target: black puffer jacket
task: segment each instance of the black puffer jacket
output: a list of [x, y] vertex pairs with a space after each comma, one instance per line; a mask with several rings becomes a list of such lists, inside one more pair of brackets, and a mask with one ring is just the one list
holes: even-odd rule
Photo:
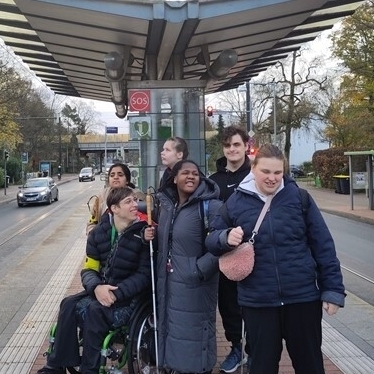
[[[122, 305], [128, 305], [133, 297], [150, 287], [151, 283], [150, 261], [149, 246], [142, 241], [141, 230], [148, 224], [143, 221], [135, 222], [124, 231], [118, 240], [118, 244], [111, 253], [111, 240], [112, 226], [108, 216], [99, 223], [91, 232], [87, 240], [86, 253], [87, 257], [85, 266], [81, 273], [82, 283], [85, 289], [90, 295], [94, 296], [94, 290], [98, 284], [108, 284], [119, 287], [114, 292], [118, 302]], [[99, 265], [99, 271], [94, 270], [94, 266], [90, 268], [89, 263]], [[108, 258], [110, 258], [110, 265], [106, 269]]]
[[248, 157], [246, 157], [244, 162], [240, 168], [236, 171], [232, 172], [226, 169], [227, 163], [226, 157], [222, 157], [216, 161], [217, 172], [208, 177], [218, 184], [220, 191], [220, 200], [225, 201], [229, 198], [242, 180], [249, 174], [250, 170], [250, 161]]

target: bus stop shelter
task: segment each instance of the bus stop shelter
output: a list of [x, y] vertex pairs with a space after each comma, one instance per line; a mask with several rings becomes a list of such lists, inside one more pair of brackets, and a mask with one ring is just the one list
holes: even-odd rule
[[[206, 166], [205, 124], [206, 120], [205, 95], [234, 89], [245, 83], [249, 97], [249, 81], [297, 50], [305, 43], [314, 40], [322, 31], [330, 29], [335, 23], [352, 14], [364, 2], [359, 0], [274, 0], [253, 1], [245, 0], [180, 0], [176, 1], [152, 0], [0, 0], [0, 35], [5, 44], [57, 95], [76, 97], [113, 103], [116, 117], [130, 120], [130, 141], [140, 141], [139, 165], [144, 186], [157, 185], [162, 170], [158, 160], [164, 141], [171, 136], [180, 136], [187, 140], [190, 155], [204, 170]], [[250, 111], [248, 99], [247, 118]]]
[[[374, 210], [373, 188], [374, 182], [374, 174], [373, 170], [374, 166], [374, 149], [369, 151], [358, 151], [344, 152], [344, 155], [349, 155], [349, 169], [350, 189], [351, 209], [354, 210], [354, 190], [359, 189], [365, 188], [368, 199], [368, 207], [370, 210]], [[366, 171], [353, 171], [353, 166], [352, 158], [358, 156], [366, 156]]]

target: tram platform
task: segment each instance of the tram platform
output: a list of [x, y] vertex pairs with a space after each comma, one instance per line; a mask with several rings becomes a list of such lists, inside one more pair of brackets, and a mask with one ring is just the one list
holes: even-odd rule
[[[43, 366], [45, 362], [43, 355], [46, 350], [48, 343], [47, 339], [50, 327], [55, 322], [60, 301], [66, 295], [78, 292], [81, 288], [79, 275], [84, 256], [84, 251], [86, 238], [85, 231], [85, 222], [83, 221], [73, 246], [68, 249], [66, 257], [51, 277], [30, 307], [27, 314], [15, 331], [9, 338], [8, 342], [0, 354], [0, 374], [35, 374], [37, 370]], [[374, 374], [374, 307], [348, 292], [345, 308], [339, 310], [338, 315], [330, 317], [324, 314], [323, 325], [323, 349], [326, 374]], [[308, 189], [322, 211], [342, 216], [369, 224], [374, 224], [374, 211], [368, 209], [366, 194], [358, 194], [355, 198], [355, 209], [351, 209], [349, 196], [337, 194], [330, 190], [319, 188], [305, 182], [299, 182], [300, 186]], [[217, 312], [217, 328], [218, 360], [212, 374], [219, 374], [219, 366], [231, 349], [225, 338], [221, 322]], [[284, 348], [280, 365], [279, 374], [285, 374], [294, 373], [291, 362], [286, 350]], [[15, 194], [8, 194], [8, 200], [0, 197], [0, 203], [6, 203], [10, 200], [15, 198]], [[11, 187], [7, 190], [13, 193], [16, 189]], [[64, 183], [69, 181], [68, 176], [64, 176]], [[236, 374], [242, 373], [238, 368]], [[246, 374], [245, 366], [242, 372]], [[77, 177], [71, 176], [71, 180]]]

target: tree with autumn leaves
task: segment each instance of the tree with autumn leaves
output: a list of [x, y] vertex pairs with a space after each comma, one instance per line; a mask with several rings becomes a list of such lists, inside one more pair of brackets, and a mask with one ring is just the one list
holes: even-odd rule
[[331, 145], [337, 147], [351, 147], [372, 149], [374, 145], [374, 1], [368, 1], [353, 14], [343, 21], [341, 27], [334, 32], [331, 37], [333, 44], [333, 55], [341, 60], [342, 64], [348, 71], [343, 75], [338, 94], [333, 98], [326, 114], [327, 124], [324, 135]]

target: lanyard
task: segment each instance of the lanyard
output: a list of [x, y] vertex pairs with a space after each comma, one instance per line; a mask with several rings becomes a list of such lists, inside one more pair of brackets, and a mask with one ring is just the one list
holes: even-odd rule
[[111, 230], [111, 245], [112, 247], [114, 243], [118, 233], [114, 225], [112, 225]]
[[113, 224], [111, 230], [111, 247], [110, 252], [107, 258], [104, 266], [102, 272], [102, 276], [105, 284], [107, 283], [108, 277], [108, 273], [112, 264], [112, 260], [118, 247], [118, 243], [119, 239], [117, 234], [119, 234]]

